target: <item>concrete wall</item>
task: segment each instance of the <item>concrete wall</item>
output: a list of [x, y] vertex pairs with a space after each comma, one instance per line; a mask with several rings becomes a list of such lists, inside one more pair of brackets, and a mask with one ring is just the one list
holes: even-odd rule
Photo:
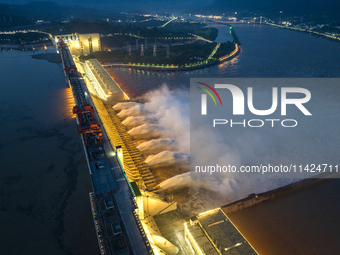
[[143, 195], [144, 208], [144, 212], [145, 211], [152, 216], [153, 216], [162, 211], [161, 214], [171, 211], [176, 210], [177, 208], [177, 202], [176, 202], [171, 205], [172, 202], [167, 202], [165, 201], [151, 196]]
[[91, 54], [94, 52], [102, 50], [101, 49], [100, 38], [99, 34], [79, 34], [80, 47], [82, 51], [82, 55]]
[[90, 34], [73, 34], [59, 35], [55, 36], [56, 41], [58, 41], [61, 37], [68, 45], [70, 50], [73, 55], [83, 55], [92, 54], [92, 53], [97, 51], [101, 51], [100, 35], [97, 33], [92, 33]]
[[236, 201], [232, 203], [221, 207], [222, 210], [227, 214], [239, 211], [246, 208], [250, 207], [268, 200], [270, 200], [299, 191], [300, 191], [314, 184], [321, 182], [325, 182], [328, 180], [326, 179], [306, 179], [301, 181], [270, 191], [258, 194], [252, 194], [245, 198], [241, 200]]

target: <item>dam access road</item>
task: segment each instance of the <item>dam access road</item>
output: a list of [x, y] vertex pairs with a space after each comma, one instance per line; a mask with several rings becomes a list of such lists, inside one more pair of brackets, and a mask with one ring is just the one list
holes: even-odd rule
[[59, 44], [65, 75], [66, 82], [70, 87], [72, 92], [75, 105], [73, 111], [77, 119], [77, 130], [81, 137], [92, 182], [93, 190], [90, 194], [91, 206], [101, 254], [137, 254], [135, 255], [154, 254], [138, 219], [134, 213], [135, 205], [131, 191], [125, 179], [119, 164], [114, 156], [114, 151], [110, 144], [107, 135], [102, 130], [97, 113], [95, 111], [85, 84], [81, 76], [78, 72], [68, 48], [64, 42], [60, 39]]

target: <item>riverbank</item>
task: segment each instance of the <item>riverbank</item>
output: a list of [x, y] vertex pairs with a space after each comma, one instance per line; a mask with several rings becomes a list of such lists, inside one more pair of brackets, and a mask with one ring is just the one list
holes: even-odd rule
[[310, 187], [319, 183], [326, 183], [331, 178], [340, 178], [340, 173], [324, 173], [326, 174], [321, 174], [317, 176], [319, 178], [304, 179], [282, 187], [262, 193], [258, 194], [250, 194], [245, 198], [234, 202], [229, 204], [221, 207], [225, 213], [231, 214], [256, 205], [266, 201], [277, 199], [284, 196], [290, 195], [294, 193], [302, 191]]
[[331, 40], [331, 41], [340, 42], [340, 38], [330, 35], [324, 33], [316, 32], [318, 31], [309, 30], [298, 28], [293, 27], [285, 26], [280, 25], [271, 23], [264, 23], [270, 26], [272, 26], [284, 29], [294, 30], [294, 31], [306, 33], [312, 35], [319, 37], [323, 37], [323, 38]]
[[0, 51], [13, 50], [19, 50], [24, 51], [22, 50], [28, 51], [32, 51], [33, 49], [37, 51], [38, 50], [46, 48], [44, 47], [49, 47], [53, 46], [53, 44], [51, 40], [46, 40], [46, 41], [30, 43], [16, 44], [12, 44], [0, 43]]
[[172, 65], [168, 66], [151, 65], [135, 64], [112, 63], [102, 63], [103, 68], [104, 67], [121, 68], [128, 68], [144, 70], [165, 71], [181, 71], [196, 70], [216, 65], [226, 62], [234, 58], [240, 54], [241, 52], [241, 47], [236, 44], [235, 45], [235, 50], [229, 54], [225, 56], [223, 56], [218, 59], [214, 60], [209, 63], [204, 63], [204, 61], [200, 62], [202, 64], [183, 66], [176, 66]]

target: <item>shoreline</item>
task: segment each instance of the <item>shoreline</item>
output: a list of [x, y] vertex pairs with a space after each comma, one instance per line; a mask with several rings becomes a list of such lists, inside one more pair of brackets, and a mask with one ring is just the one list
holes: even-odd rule
[[208, 64], [198, 65], [199, 66], [181, 67], [175, 67], [177, 66], [171, 67], [150, 66], [144, 66], [131, 64], [127, 64], [119, 63], [120, 64], [109, 63], [103, 64], [102, 62], [101, 64], [105, 69], [105, 67], [118, 68], [129, 68], [142, 70], [163, 71], [181, 71], [196, 70], [220, 64], [228, 61], [238, 56], [241, 52], [241, 48], [239, 45], [235, 44], [236, 45], [236, 49], [229, 55], [220, 58], [220, 59]]
[[238, 212], [250, 207], [252, 207], [263, 202], [277, 199], [286, 196], [293, 194], [297, 192], [302, 191], [314, 185], [320, 184], [339, 177], [339, 173], [323, 173], [313, 177], [305, 179], [299, 180], [290, 184], [264, 192], [256, 194], [256, 193], [249, 194], [248, 196], [242, 199], [232, 202], [220, 207], [223, 211], [229, 214]]
[[283, 29], [293, 30], [293, 31], [305, 33], [311, 35], [318, 37], [319, 37], [330, 40], [336, 42], [340, 43], [340, 38], [339, 38], [329, 35], [310, 30], [296, 28], [284, 26], [276, 24], [272, 24], [266, 23], [264, 24], [267, 25]]
[[35, 51], [31, 48], [35, 48], [44, 49], [45, 45], [47, 47], [52, 47], [54, 46], [51, 40], [47, 40], [44, 42], [33, 42], [35, 43], [28, 42], [21, 44], [8, 44], [0, 43], [0, 51], [13, 50], [22, 50]]
[[[319, 37], [330, 40], [336, 42], [340, 42], [340, 38], [339, 38], [329, 35], [310, 30], [302, 29], [291, 27], [284, 26], [276, 24], [270, 23], [261, 23], [263, 24], [257, 23], [250, 23], [253, 25], [258, 25], [260, 26], [265, 25], [279, 28], [284, 29], [292, 30], [293, 31], [300, 32]], [[251, 24], [245, 23], [233, 23], [231, 24], [244, 25], [249, 25]], [[218, 23], [218, 22], [215, 24], [222, 25], [231, 26], [231, 25], [223, 23]]]

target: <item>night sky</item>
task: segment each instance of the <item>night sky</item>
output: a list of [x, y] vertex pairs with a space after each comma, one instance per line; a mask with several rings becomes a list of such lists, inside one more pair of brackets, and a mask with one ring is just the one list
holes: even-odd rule
[[[132, 11], [130, 12], [138, 11], [159, 12], [157, 11], [171, 12], [175, 11], [180, 12], [189, 10], [198, 13], [203, 12], [208, 10], [216, 13], [220, 12], [224, 12], [228, 10], [235, 11], [247, 11], [271, 13], [276, 13], [282, 10], [285, 14], [298, 15], [311, 14], [320, 16], [321, 15], [329, 15], [337, 20], [340, 9], [340, 1], [328, 0], [319, 1], [313, 0], [238, 0], [123, 0], [125, 1], [117, 0], [75, 0], [71, 1], [67, 0], [52, 0], [51, 2], [61, 5], [75, 5], [110, 11]], [[31, 0], [0, 0], [0, 3], [11, 4], [26, 4], [32, 2]]]
[[[66, 0], [53, 0], [52, 2], [56, 3], [60, 5], [79, 5], [96, 8], [110, 7], [115, 8], [124, 7], [124, 9], [134, 9], [144, 7], [150, 8], [155, 7], [165, 9], [163, 10], [170, 9], [176, 9], [180, 10], [184, 8], [193, 7], [198, 7], [206, 6], [214, 2], [214, 0], [171, 0], [173, 1], [165, 0], [123, 0], [125, 1], [111, 0], [77, 0], [72, 1]], [[32, 2], [32, 0], [0, 0], [0, 3], [11, 4], [26, 4]]]

